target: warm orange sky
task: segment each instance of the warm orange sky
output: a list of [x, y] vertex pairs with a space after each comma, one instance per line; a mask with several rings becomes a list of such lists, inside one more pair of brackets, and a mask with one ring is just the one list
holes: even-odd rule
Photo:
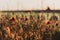
[[[46, 9], [48, 6], [52, 9], [60, 9], [60, 0], [5, 0], [0, 0], [0, 10], [29, 10], [34, 9], [34, 10], [38, 9], [41, 10], [43, 8], [44, 9]], [[42, 6], [42, 5], [41, 1], [43, 1], [43, 7]]]

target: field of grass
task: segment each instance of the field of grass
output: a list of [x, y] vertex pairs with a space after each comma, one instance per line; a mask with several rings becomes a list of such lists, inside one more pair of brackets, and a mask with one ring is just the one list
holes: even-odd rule
[[[45, 16], [46, 20], [49, 19], [51, 19], [49, 18], [55, 14], [58, 18], [60, 21], [60, 13], [34, 13], [32, 12], [31, 14], [36, 17], [39, 15], [40, 16], [43, 14]], [[3, 15], [14, 16], [18, 15], [19, 16], [23, 15], [29, 17], [30, 15], [30, 13], [23, 13], [25, 12], [19, 13], [19, 12], [12, 14], [14, 13], [8, 13], [10, 12], [6, 13], [8, 12], [3, 13], [5, 12], [0, 12], [0, 18], [2, 14]]]

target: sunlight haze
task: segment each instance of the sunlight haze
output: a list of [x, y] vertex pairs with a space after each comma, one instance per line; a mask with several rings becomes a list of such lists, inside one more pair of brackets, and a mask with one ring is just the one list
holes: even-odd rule
[[60, 0], [0, 0], [0, 10], [33, 10], [31, 9], [38, 10], [42, 10], [43, 9], [44, 10], [48, 8], [46, 7], [51, 7], [49, 8], [53, 10], [54, 9], [55, 9], [59, 10], [60, 8]]

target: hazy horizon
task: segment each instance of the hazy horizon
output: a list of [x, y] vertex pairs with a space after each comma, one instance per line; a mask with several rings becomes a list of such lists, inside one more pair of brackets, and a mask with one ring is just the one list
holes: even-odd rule
[[50, 7], [51, 10], [54, 10], [52, 9], [56, 10], [60, 10], [60, 0], [0, 0], [0, 11], [3, 10], [46, 10], [48, 6], [49, 7]]

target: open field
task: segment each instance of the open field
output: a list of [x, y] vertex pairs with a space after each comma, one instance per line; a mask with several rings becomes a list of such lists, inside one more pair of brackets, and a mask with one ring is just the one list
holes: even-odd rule
[[0, 12], [0, 40], [60, 40], [60, 13], [41, 13], [41, 12], [39, 13], [31, 12], [32, 13], [28, 12], [27, 13], [21, 12], [22, 13], [18, 12], [13, 13], [11, 12]]

